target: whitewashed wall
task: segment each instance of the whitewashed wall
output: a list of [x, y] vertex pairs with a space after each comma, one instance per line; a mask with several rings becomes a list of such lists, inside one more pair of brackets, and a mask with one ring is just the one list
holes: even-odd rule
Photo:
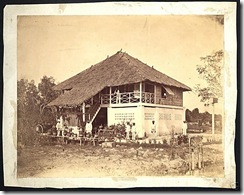
[[157, 136], [168, 135], [171, 131], [173, 127], [175, 132], [176, 133], [181, 133], [182, 131], [182, 124], [184, 113], [183, 108], [181, 109], [160, 108], [152, 108], [144, 107], [143, 110], [143, 121], [144, 121], [142, 129], [145, 132], [150, 136], [151, 134], [151, 125], [153, 120], [155, 121], [156, 125]]
[[181, 133], [182, 131], [182, 124], [184, 113], [183, 107], [182, 109], [159, 108], [139, 107], [130, 107], [128, 108], [108, 108], [108, 125], [111, 125], [120, 123], [123, 121], [127, 122], [129, 121], [136, 124], [136, 129], [139, 137], [143, 137], [145, 132], [146, 132], [146, 134], [150, 136], [151, 126], [153, 120], [155, 121], [156, 125], [157, 135], [160, 136], [170, 134], [170, 133], [173, 127], [176, 134], [177, 133]]
[[161, 108], [157, 108], [157, 130], [160, 136], [161, 135], [165, 135], [170, 134], [170, 133], [174, 127], [174, 133], [182, 133], [182, 126], [184, 115], [184, 110], [182, 109], [177, 109]]

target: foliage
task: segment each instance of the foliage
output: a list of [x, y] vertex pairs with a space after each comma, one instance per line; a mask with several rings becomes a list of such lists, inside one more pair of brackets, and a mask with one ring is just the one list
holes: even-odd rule
[[52, 77], [43, 76], [40, 83], [38, 85], [39, 94], [41, 99], [40, 111], [41, 113], [41, 123], [52, 123], [55, 121], [55, 117], [52, 112], [50, 108], [46, 108], [46, 105], [50, 102], [58, 97], [58, 92], [53, 90], [53, 86], [55, 86], [55, 79]]
[[217, 98], [222, 97], [223, 92], [222, 79], [222, 74], [223, 62], [224, 52], [220, 50], [204, 57], [199, 58], [204, 63], [200, 65], [197, 65], [197, 70], [201, 78], [205, 80], [206, 82], [206, 86], [196, 85], [195, 90], [200, 98], [202, 102], [205, 102], [205, 105], [209, 105], [209, 100], [214, 97]]
[[52, 89], [55, 85], [55, 79], [52, 77], [43, 76], [43, 78], [42, 78], [40, 83], [38, 85], [38, 89], [40, 93], [40, 97], [42, 98], [42, 102], [45, 104], [46, 104], [57, 98], [58, 94], [57, 92]]
[[33, 80], [29, 81], [26, 79], [22, 79], [17, 82], [17, 125], [18, 131], [17, 129], [18, 134], [17, 135], [18, 141], [25, 145], [30, 145], [34, 143], [35, 132], [35, 128], [38, 123], [51, 122], [53, 117], [55, 118], [54, 114], [50, 110], [46, 109], [40, 109], [45, 105], [54, 98], [56, 98], [52, 89], [52, 86], [55, 86], [53, 77], [47, 78], [49, 77], [44, 76], [37, 88]]
[[31, 137], [32, 134], [30, 133], [31, 129], [34, 129], [34, 124], [36, 124], [37, 120], [39, 117], [39, 110], [40, 98], [38, 94], [38, 91], [33, 81], [28, 82], [28, 80], [22, 79], [21, 80], [17, 82], [17, 114], [18, 134], [18, 141], [23, 142], [21, 143], [29, 144]]
[[163, 145], [168, 145], [167, 139], [164, 138], [163, 141]]
[[189, 139], [187, 135], [179, 135], [177, 138], [178, 145], [185, 144], [187, 144], [189, 141]]
[[[185, 112], [186, 116], [186, 121], [189, 122], [198, 122], [199, 126], [200, 125], [204, 123], [208, 123], [211, 124], [212, 122], [212, 115], [208, 112], [207, 111], [202, 113], [199, 113], [199, 112], [198, 108], [196, 108], [191, 111], [188, 109], [187, 108]], [[220, 115], [215, 114], [215, 121], [222, 121], [222, 116]]]
[[191, 115], [191, 111], [188, 109], [186, 109], [185, 114], [187, 123], [188, 122], [192, 122], [193, 120], [193, 119]]

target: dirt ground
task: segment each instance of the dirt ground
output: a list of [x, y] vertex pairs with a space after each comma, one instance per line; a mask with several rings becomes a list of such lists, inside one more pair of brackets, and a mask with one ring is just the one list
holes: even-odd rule
[[194, 172], [189, 172], [189, 164], [190, 158], [188, 146], [179, 146], [173, 149], [174, 158], [171, 157], [172, 151], [169, 147], [155, 147], [136, 145], [132, 146], [124, 145], [117, 145], [111, 148], [104, 148], [100, 146], [95, 146], [89, 145], [81, 146], [77, 143], [73, 143], [71, 144], [63, 145], [59, 144], [50, 146], [46, 146], [26, 147], [22, 148], [18, 155], [18, 160], [17, 175], [21, 178], [34, 177], [43, 178], [76, 177], [94, 177], [147, 176], [187, 176], [196, 175], [205, 177], [209, 177], [213, 176], [218, 177], [223, 177], [224, 169], [224, 163], [221, 144], [208, 144], [203, 146], [203, 166], [205, 167], [200, 169], [196, 168]]

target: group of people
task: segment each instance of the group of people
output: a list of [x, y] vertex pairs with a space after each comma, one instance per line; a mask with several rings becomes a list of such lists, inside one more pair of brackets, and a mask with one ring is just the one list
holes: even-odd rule
[[[138, 133], [136, 129], [136, 125], [135, 123], [127, 122], [125, 125], [126, 139], [135, 140], [138, 135]], [[56, 128], [58, 137], [63, 135], [62, 131], [66, 130], [65, 129], [65, 128], [69, 128], [64, 124], [63, 117], [61, 116], [57, 121]], [[151, 124], [150, 131], [151, 136], [154, 138], [156, 138], [158, 132], [157, 131], [156, 124], [154, 120], [153, 120]], [[92, 135], [93, 131], [92, 133], [93, 128], [92, 123], [89, 121], [88, 121], [85, 126], [85, 133], [88, 134]], [[187, 133], [187, 125], [186, 121], [183, 121], [182, 127], [182, 131], [183, 135], [186, 135]]]
[[[64, 121], [62, 116], [61, 116], [57, 119], [56, 128], [57, 132], [57, 136], [61, 136], [65, 134], [61, 133], [66, 130], [68, 130], [68, 128], [66, 124], [64, 124]], [[85, 133], [90, 134], [92, 134], [92, 131], [93, 127], [91, 122], [89, 121], [88, 121], [85, 126]]]
[[126, 124], [126, 139], [132, 140], [136, 140], [137, 134], [135, 123], [130, 124], [128, 121]]

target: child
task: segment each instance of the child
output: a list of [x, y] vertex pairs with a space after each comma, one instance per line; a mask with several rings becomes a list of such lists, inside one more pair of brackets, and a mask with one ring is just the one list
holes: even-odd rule
[[136, 139], [136, 135], [137, 135], [135, 123], [133, 123], [132, 126], [131, 130], [132, 134], [132, 140], [135, 140]]
[[128, 121], [126, 124], [126, 139], [128, 139], [129, 141], [130, 137], [130, 131], [131, 127]]

